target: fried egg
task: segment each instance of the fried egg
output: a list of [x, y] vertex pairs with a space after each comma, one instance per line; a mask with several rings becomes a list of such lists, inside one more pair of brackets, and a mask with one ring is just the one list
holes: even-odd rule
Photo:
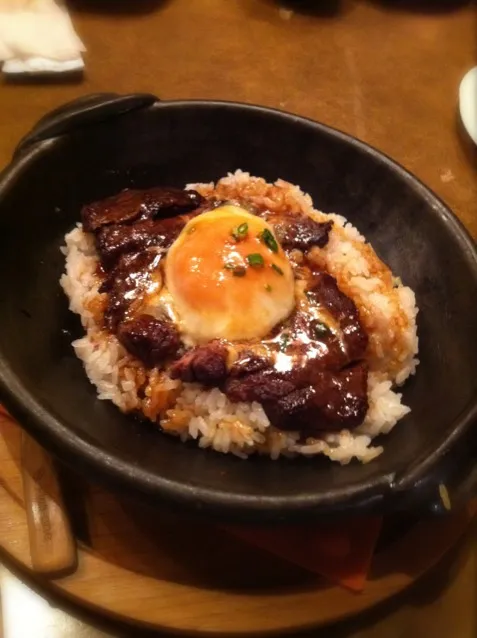
[[266, 336], [274, 326], [286, 318], [291, 312], [295, 304], [293, 271], [289, 260], [275, 237], [272, 227], [262, 219], [235, 205], [225, 205], [201, 214], [189, 221], [168, 252], [165, 265], [165, 284], [173, 303], [181, 332], [197, 343], [219, 338], [230, 340], [250, 340]]

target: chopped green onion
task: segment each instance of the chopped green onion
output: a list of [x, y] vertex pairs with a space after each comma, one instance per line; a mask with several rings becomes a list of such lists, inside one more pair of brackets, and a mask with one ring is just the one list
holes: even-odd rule
[[262, 268], [264, 265], [264, 260], [261, 254], [257, 253], [254, 253], [247, 255], [246, 259], [251, 267], [256, 268]]
[[272, 263], [271, 265], [272, 269], [276, 271], [279, 274], [283, 276], [284, 274], [283, 270], [278, 266], [277, 265]]
[[329, 335], [330, 331], [329, 327], [323, 322], [317, 320], [313, 324], [313, 329], [316, 337], [318, 338], [322, 338], [328, 335]]
[[264, 229], [259, 236], [260, 239], [272, 252], [277, 253], [278, 251], [278, 243], [273, 235], [270, 230]]
[[233, 229], [232, 229], [231, 233], [232, 235], [236, 241], [241, 241], [246, 238], [246, 237], [248, 233], [248, 223], [242, 223], [237, 227]]
[[283, 352], [285, 351], [288, 345], [290, 338], [289, 334], [287, 333], [283, 333], [280, 338], [280, 351]]

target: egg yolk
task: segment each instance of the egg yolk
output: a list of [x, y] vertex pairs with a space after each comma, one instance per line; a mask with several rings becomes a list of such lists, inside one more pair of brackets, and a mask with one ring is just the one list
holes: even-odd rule
[[237, 206], [225, 205], [191, 219], [169, 250], [165, 264], [166, 286], [172, 298], [179, 318], [181, 331], [197, 342], [202, 342], [217, 338], [232, 340], [246, 340], [264, 337], [278, 323], [289, 315], [295, 305], [293, 272], [288, 259], [275, 237], [272, 227], [260, 218]]

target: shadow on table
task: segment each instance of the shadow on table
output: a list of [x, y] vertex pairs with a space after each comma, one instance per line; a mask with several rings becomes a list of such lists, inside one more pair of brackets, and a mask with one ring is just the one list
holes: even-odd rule
[[459, 10], [465, 6], [470, 4], [471, 0], [370, 0], [372, 3], [380, 5], [390, 12], [407, 12], [425, 14], [435, 14], [448, 13]]
[[[274, 7], [279, 10], [289, 11], [314, 18], [332, 18], [344, 14], [353, 3], [349, 0], [250, 0], [250, 7], [261, 5]], [[402, 12], [410, 12], [427, 14], [438, 13], [445, 13], [455, 11], [470, 3], [472, 0], [369, 0], [370, 2], [380, 5], [389, 11]], [[282, 16], [291, 18], [293, 14], [288, 15], [284, 12]]]
[[69, 0], [68, 4], [74, 12], [80, 12], [82, 11], [90, 13], [124, 15], [148, 14], [162, 8], [172, 0], [79, 0]]
[[257, 17], [261, 14], [265, 17], [275, 16], [280, 16], [284, 22], [291, 20], [295, 13], [311, 17], [317, 19], [330, 19], [346, 13], [346, 9], [349, 4], [349, 0], [242, 0], [242, 6], [247, 13], [252, 17]]
[[30, 74], [26, 73], [14, 74], [4, 74], [0, 82], [1, 84], [10, 85], [24, 85], [28, 86], [43, 85], [51, 85], [55, 86], [62, 85], [78, 85], [82, 83], [84, 79], [84, 74], [83, 70], [78, 70], [80, 71], [44, 74], [38, 74], [34, 73]]

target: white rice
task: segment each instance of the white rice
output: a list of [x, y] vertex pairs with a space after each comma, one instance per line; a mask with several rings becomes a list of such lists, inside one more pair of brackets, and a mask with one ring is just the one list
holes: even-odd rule
[[[233, 403], [217, 388], [212, 389], [172, 380], [163, 373], [147, 370], [127, 353], [115, 337], [101, 329], [99, 319], [105, 296], [97, 293], [101, 281], [96, 272], [98, 259], [92, 238], [83, 231], [80, 224], [66, 235], [62, 250], [66, 257], [66, 270], [59, 281], [69, 299], [70, 310], [80, 315], [86, 335], [72, 343], [76, 353], [82, 361], [90, 381], [96, 386], [99, 399], [111, 401], [125, 412], [140, 410], [151, 420], [160, 424], [165, 432], [196, 441], [200, 447], [233, 454], [243, 458], [254, 452], [269, 454], [273, 459], [300, 454], [306, 456], [321, 454], [344, 465], [354, 458], [368, 463], [382, 452], [382, 447], [372, 445], [372, 439], [381, 434], [387, 434], [410, 409], [401, 403], [401, 395], [392, 388], [401, 384], [416, 370], [418, 345], [415, 319], [417, 314], [414, 293], [391, 274], [356, 228], [338, 215], [327, 215], [314, 209], [311, 198], [295, 186], [279, 179], [274, 185], [237, 170], [215, 184], [199, 184], [189, 185], [205, 195], [215, 194], [232, 199], [240, 195], [274, 212], [285, 204], [288, 210], [303, 212], [320, 220], [332, 219], [334, 223], [327, 246], [322, 249], [314, 248], [308, 255], [336, 278], [341, 289], [354, 300], [369, 336], [369, 357], [370, 373], [368, 383], [369, 409], [364, 423], [352, 432], [345, 430], [300, 442], [299, 432], [281, 432], [271, 425], [261, 405], [257, 403]], [[145, 396], [139, 391], [146, 386]]]

